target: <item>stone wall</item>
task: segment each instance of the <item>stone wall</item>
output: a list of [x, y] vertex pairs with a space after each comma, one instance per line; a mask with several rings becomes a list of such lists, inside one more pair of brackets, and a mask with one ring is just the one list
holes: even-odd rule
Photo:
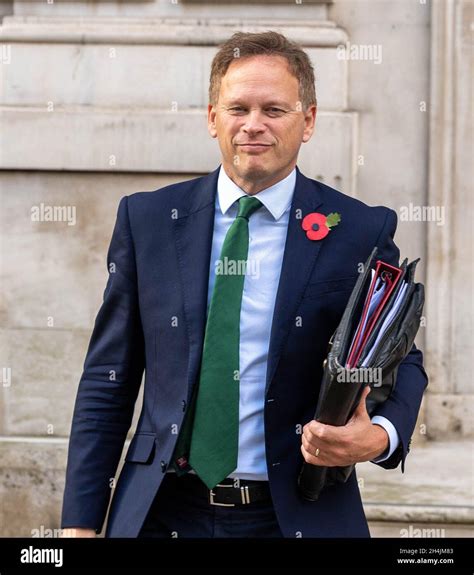
[[[106, 279], [105, 257], [119, 199], [126, 194], [159, 187], [211, 171], [219, 162], [218, 144], [208, 136], [205, 123], [209, 66], [218, 44], [237, 30], [277, 29], [303, 44], [316, 67], [319, 106], [317, 129], [311, 141], [302, 147], [299, 164], [302, 171], [372, 205], [387, 204], [400, 214], [396, 239], [404, 256], [423, 258], [418, 277], [427, 287], [426, 321], [416, 341], [425, 352], [431, 383], [415, 439], [472, 436], [472, 386], [468, 361], [472, 327], [468, 314], [472, 256], [466, 246], [471, 233], [472, 201], [468, 193], [469, 89], [469, 2], [456, 1], [427, 3], [404, 0], [273, 2], [270, 12], [266, 2], [213, 2], [156, 0], [43, 2], [15, 0], [0, 3], [1, 82], [0, 87], [0, 248], [2, 291], [0, 422], [0, 499], [10, 502], [1, 508], [2, 535], [27, 535], [42, 525], [57, 528], [68, 435], [74, 399], [94, 318], [100, 303]], [[404, 220], [402, 207], [428, 205], [445, 207], [445, 223]], [[32, 221], [32, 210], [43, 205], [74, 207], [74, 226], [65, 221]], [[367, 59], [345, 58], [345, 54], [373, 46]]]

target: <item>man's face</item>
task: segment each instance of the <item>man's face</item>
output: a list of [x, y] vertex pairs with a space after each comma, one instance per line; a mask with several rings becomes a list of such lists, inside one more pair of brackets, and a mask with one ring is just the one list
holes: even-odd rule
[[296, 164], [298, 152], [302, 142], [307, 142], [313, 133], [316, 110], [315, 105], [304, 111], [299, 100], [299, 84], [297, 79], [289, 70], [287, 60], [280, 56], [262, 56], [258, 55], [235, 60], [229, 67], [221, 82], [219, 97], [215, 106], [208, 105], [208, 128], [212, 138], [217, 136], [223, 159], [223, 165], [228, 175], [248, 193], [255, 193], [275, 183], [290, 173]]

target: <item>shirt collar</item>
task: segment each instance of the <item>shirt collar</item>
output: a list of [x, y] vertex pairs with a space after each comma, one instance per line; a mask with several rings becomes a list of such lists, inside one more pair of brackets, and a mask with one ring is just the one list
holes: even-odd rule
[[[275, 184], [259, 192], [255, 195], [273, 216], [276, 221], [284, 214], [291, 204], [296, 181], [296, 169], [295, 167], [289, 175]], [[247, 195], [245, 191], [235, 184], [226, 173], [222, 165], [220, 167], [217, 185], [217, 192], [220, 210], [224, 215], [232, 205], [241, 197]]]

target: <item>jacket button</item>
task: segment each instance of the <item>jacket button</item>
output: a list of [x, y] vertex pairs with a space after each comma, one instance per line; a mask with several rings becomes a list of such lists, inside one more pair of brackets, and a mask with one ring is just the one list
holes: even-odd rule
[[184, 400], [182, 400], [182, 411], [185, 412], [186, 410], [186, 401]]
[[161, 469], [163, 473], [165, 472], [167, 468], [167, 464], [166, 462], [162, 460], [161, 463]]

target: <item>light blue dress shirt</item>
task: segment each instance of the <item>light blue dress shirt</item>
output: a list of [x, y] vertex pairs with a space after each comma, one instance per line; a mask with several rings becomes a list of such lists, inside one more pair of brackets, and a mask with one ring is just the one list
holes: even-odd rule
[[[247, 271], [244, 282], [240, 321], [240, 382], [238, 468], [228, 477], [256, 480], [268, 480], [265, 452], [264, 421], [265, 387], [269, 346], [272, 320], [283, 257], [291, 204], [296, 181], [295, 168], [287, 177], [272, 186], [261, 191], [256, 196], [264, 205], [249, 218], [249, 245]], [[221, 165], [218, 178], [208, 293], [208, 307], [211, 300], [216, 274], [216, 268], [226, 234], [238, 213], [237, 200], [247, 194], [231, 180]], [[390, 439], [389, 450], [375, 461], [381, 461], [390, 456], [399, 444], [399, 437], [392, 423], [382, 416], [376, 416], [371, 420], [386, 429]]]

